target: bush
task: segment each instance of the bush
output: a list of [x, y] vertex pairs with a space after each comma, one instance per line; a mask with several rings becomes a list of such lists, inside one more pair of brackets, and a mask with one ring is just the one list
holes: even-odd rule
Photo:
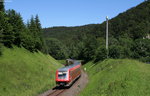
[[112, 45], [111, 47], [110, 45], [109, 52], [109, 57], [112, 58], [116, 59], [121, 58], [123, 58], [123, 47], [114, 45]]
[[136, 39], [133, 47], [132, 50], [134, 52], [132, 56], [132, 57], [136, 59], [140, 59], [142, 61], [146, 62], [150, 62], [150, 58], [149, 60], [150, 56], [150, 39], [137, 39], [137, 41]]
[[105, 47], [106, 46], [100, 46], [96, 51], [95, 55], [95, 59], [94, 62], [102, 61], [103, 60], [107, 58], [107, 51]]

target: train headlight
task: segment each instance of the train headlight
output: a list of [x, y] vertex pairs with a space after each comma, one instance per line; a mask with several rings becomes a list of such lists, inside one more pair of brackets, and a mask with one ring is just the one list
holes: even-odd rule
[[58, 75], [62, 75], [64, 73], [62, 72], [58, 72]]
[[67, 74], [67, 72], [62, 72], [63, 74]]
[[59, 75], [66, 74], [68, 73], [66, 72], [58, 72]]

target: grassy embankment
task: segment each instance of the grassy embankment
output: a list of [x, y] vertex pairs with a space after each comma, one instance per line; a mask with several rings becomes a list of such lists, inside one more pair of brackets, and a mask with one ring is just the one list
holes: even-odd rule
[[66, 60], [58, 60], [58, 62], [64, 65], [66, 64]]
[[55, 73], [56, 69], [63, 66], [50, 56], [42, 54], [41, 52], [36, 53], [32, 53], [23, 48], [19, 48], [15, 47], [13, 49], [9, 49], [4, 47], [2, 49], [2, 56], [0, 56], [0, 96], [36, 96], [36, 95], [53, 87], [55, 84], [54, 77], [55, 79]]
[[90, 62], [86, 65], [83, 67], [87, 68], [87, 71], [89, 75], [89, 83], [85, 89], [82, 91], [80, 96], [149, 96], [150, 94], [150, 66], [149, 64], [145, 64], [134, 60], [127, 60], [129, 59], [121, 60], [115, 60], [109, 59], [111, 60], [106, 60], [100, 63], [98, 63], [94, 65], [92, 64], [94, 63]]

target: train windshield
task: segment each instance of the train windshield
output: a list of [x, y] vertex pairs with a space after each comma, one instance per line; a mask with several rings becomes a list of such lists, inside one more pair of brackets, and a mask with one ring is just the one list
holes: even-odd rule
[[61, 79], [66, 79], [67, 75], [67, 72], [58, 72], [58, 78]]

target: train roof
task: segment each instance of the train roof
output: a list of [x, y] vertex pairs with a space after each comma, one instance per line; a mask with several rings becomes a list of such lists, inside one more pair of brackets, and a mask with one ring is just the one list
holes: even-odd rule
[[69, 61], [75, 61], [72, 59], [65, 59]]
[[74, 64], [72, 64], [68, 66], [63, 67], [57, 70], [60, 71], [68, 71], [69, 69], [81, 64], [79, 61], [75, 61]]

